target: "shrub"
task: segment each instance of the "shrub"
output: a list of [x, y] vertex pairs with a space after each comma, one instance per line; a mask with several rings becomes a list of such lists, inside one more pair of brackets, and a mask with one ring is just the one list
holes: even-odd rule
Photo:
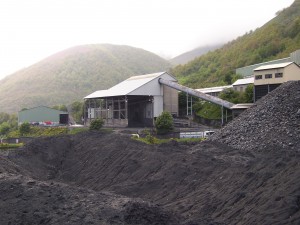
[[154, 144], [158, 141], [157, 140], [151, 133], [151, 131], [147, 130], [144, 131], [146, 135], [145, 139], [146, 143], [150, 144]]
[[161, 112], [163, 113], [159, 116], [157, 118], [155, 122], [155, 127], [157, 131], [158, 134], [163, 134], [167, 133], [172, 130], [173, 130], [173, 119], [172, 115], [168, 112]]
[[102, 127], [104, 123], [105, 122], [101, 119], [96, 119], [92, 121], [89, 128], [91, 130], [100, 130]]

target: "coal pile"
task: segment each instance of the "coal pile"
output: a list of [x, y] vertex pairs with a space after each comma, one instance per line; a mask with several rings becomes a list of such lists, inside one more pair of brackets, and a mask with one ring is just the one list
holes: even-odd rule
[[94, 224], [171, 224], [179, 224], [177, 220], [172, 215], [165, 212], [160, 208], [152, 204], [140, 200], [136, 200], [109, 193], [99, 192], [95, 192], [87, 189], [77, 188], [59, 183], [53, 182], [41, 182], [19, 175], [13, 176], [3, 173], [0, 174], [1, 190], [0, 210], [1, 210], [0, 224]]
[[132, 139], [129, 134], [94, 132], [88, 132], [75, 135], [43, 138], [37, 138], [24, 147], [0, 156], [0, 224], [82, 224], [185, 225], [214, 225], [237, 224], [249, 225], [258, 224], [263, 225], [300, 224], [300, 175], [299, 126], [300, 82], [288, 82], [275, 90], [206, 141], [199, 143], [180, 143], [174, 142], [158, 145], [148, 145]]
[[234, 148], [257, 151], [263, 151], [269, 149], [273, 149], [300, 150], [300, 81], [291, 81], [283, 84], [256, 103], [251, 109], [247, 110], [210, 139], [213, 141], [224, 143]]

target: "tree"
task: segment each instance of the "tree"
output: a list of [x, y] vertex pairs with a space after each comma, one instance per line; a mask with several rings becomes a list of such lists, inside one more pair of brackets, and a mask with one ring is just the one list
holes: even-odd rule
[[71, 115], [76, 122], [76, 123], [80, 123], [82, 122], [81, 119], [83, 116], [83, 109], [84, 103], [79, 101], [76, 101], [71, 104]]
[[30, 133], [31, 127], [30, 129], [30, 124], [27, 122], [23, 123], [22, 123], [19, 129], [19, 131], [21, 135], [22, 136], [26, 134]]
[[4, 123], [2, 122], [7, 122], [9, 120], [10, 116], [9, 114], [2, 112], [0, 112], [0, 124]]
[[231, 88], [229, 88], [224, 90], [220, 93], [219, 98], [220, 98], [236, 104], [241, 102], [241, 98], [242, 96], [241, 92], [236, 91]]
[[91, 130], [100, 130], [102, 127], [104, 123], [105, 122], [101, 119], [96, 119], [92, 121], [89, 128]]
[[0, 126], [0, 135], [7, 135], [7, 134], [10, 130], [10, 124], [9, 126], [8, 122], [3, 122]]
[[67, 112], [68, 111], [66, 105], [55, 105], [57, 106], [53, 106], [52, 108], [57, 110]]
[[172, 130], [173, 130], [173, 118], [170, 112], [161, 112], [163, 113], [159, 116], [157, 118], [155, 122], [155, 126], [158, 134], [163, 134], [167, 133]]
[[[9, 114], [1, 112], [0, 115], [0, 134], [6, 133], [6, 134], [10, 131], [17, 130], [18, 124], [17, 118], [16, 114]], [[2, 129], [2, 133], [1, 131]]]
[[253, 84], [249, 84], [246, 88], [244, 94], [243, 92], [244, 96], [244, 103], [253, 103], [253, 96], [254, 98], [253, 93], [254, 86]]

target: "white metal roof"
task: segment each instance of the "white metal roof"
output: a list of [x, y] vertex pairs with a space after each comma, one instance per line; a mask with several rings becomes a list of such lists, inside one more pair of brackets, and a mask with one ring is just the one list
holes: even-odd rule
[[[135, 76], [131, 77], [116, 85], [106, 90], [103, 90], [97, 91], [83, 98], [86, 99], [96, 98], [107, 97], [120, 96], [129, 95], [135, 90], [155, 79], [157, 79], [163, 75], [166, 74], [171, 77], [173, 77], [166, 72], [158, 72], [160, 73], [156, 73], [144, 75]], [[176, 80], [175, 77], [174, 80]]]
[[264, 65], [254, 69], [254, 71], [266, 70], [271, 69], [283, 68], [289, 65], [295, 63], [293, 62], [285, 62], [287, 63], [272, 64], [268, 65]]
[[239, 104], [235, 104], [235, 105], [230, 108], [232, 109], [247, 109], [254, 105], [253, 103], [243, 103]]
[[254, 77], [251, 77], [247, 78], [239, 79], [232, 84], [234, 86], [238, 85], [242, 85], [253, 84], [254, 82]]
[[197, 89], [195, 90], [203, 93], [216, 93], [221, 92], [225, 89], [230, 88], [232, 88], [232, 85], [226, 85], [228, 86], [223, 86], [213, 87], [207, 88]]

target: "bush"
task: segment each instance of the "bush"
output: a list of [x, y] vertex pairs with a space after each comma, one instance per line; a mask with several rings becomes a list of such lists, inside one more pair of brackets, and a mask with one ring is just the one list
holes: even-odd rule
[[0, 124], [0, 135], [7, 135], [10, 130], [10, 125], [6, 122], [2, 122], [4, 123]]
[[161, 112], [163, 113], [159, 116], [157, 118], [155, 122], [155, 127], [157, 131], [158, 134], [165, 134], [172, 130], [173, 130], [173, 119], [172, 115], [168, 112]]
[[22, 123], [19, 129], [20, 135], [22, 136], [26, 134], [30, 133], [30, 128], [31, 130], [30, 124], [27, 122], [23, 123]]
[[105, 122], [101, 119], [96, 119], [92, 121], [89, 128], [91, 130], [100, 130], [102, 127], [104, 123]]

